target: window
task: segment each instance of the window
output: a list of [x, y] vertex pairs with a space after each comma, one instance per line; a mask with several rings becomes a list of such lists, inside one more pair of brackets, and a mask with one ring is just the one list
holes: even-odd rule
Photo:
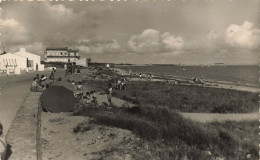
[[62, 56], [63, 54], [61, 51], [60, 55]]

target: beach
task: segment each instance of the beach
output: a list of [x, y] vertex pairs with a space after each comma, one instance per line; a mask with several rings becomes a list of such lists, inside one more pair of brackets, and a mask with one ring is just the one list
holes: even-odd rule
[[[111, 159], [138, 159], [142, 158], [151, 159], [163, 159], [161, 154], [166, 153], [165, 142], [161, 141], [154, 145], [154, 139], [168, 139], [161, 135], [162, 128], [156, 124], [161, 123], [162, 127], [166, 123], [181, 124], [188, 128], [188, 132], [194, 132], [195, 127], [199, 129], [193, 136], [202, 132], [200, 128], [209, 130], [209, 135], [213, 134], [212, 125], [216, 125], [218, 127], [228, 125], [249, 124], [255, 125], [253, 121], [257, 121], [259, 117], [256, 112], [250, 112], [250, 106], [244, 106], [247, 110], [232, 108], [225, 113], [215, 113], [225, 111], [225, 107], [218, 110], [218, 105], [210, 111], [208, 107], [202, 106], [196, 109], [188, 106], [201, 99], [189, 102], [187, 99], [192, 99], [194, 90], [198, 95], [205, 90], [212, 93], [203, 95], [209, 97], [224, 93], [228, 95], [244, 96], [248, 97], [253, 96], [256, 92], [248, 87], [242, 88], [238, 85], [225, 85], [217, 83], [195, 84], [190, 80], [179, 78], [169, 78], [167, 82], [164, 77], [157, 76], [150, 80], [145, 78], [141, 79], [135, 76], [130, 80], [126, 71], [119, 69], [92, 68], [82, 69], [80, 74], [65, 75], [64, 69], [58, 69], [55, 75], [57, 80], [60, 76], [62, 81], [56, 81], [51, 85], [64, 86], [76, 93], [77, 83], [82, 82], [84, 92], [91, 91], [95, 91], [97, 98], [98, 106], [82, 106], [73, 112], [63, 113], [59, 113], [41, 112], [41, 119], [40, 132], [34, 136], [39, 137], [36, 148], [39, 148], [40, 155], [42, 159], [69, 159], [77, 157], [77, 159], [96, 159], [104, 157]], [[12, 123], [16, 113], [25, 99], [27, 104], [31, 101], [39, 96], [33, 96], [29, 89], [35, 72], [18, 76], [1, 77], [2, 95], [0, 95], [9, 101], [1, 101], [1, 110], [7, 110], [6, 113], [0, 116], [3, 120], [6, 133]], [[117, 90], [114, 88], [112, 100], [113, 106], [109, 107], [105, 91], [108, 83], [113, 83], [121, 77], [126, 77], [128, 80], [127, 90]], [[172, 110], [170, 105], [164, 102], [166, 100], [155, 98], [164, 94], [168, 87], [167, 93], [172, 95], [171, 88], [180, 96], [187, 98], [180, 100], [174, 99], [175, 103], [183, 105], [183, 109]], [[178, 149], [172, 149], [166, 152], [181, 152], [185, 153], [182, 157], [194, 155], [185, 155], [193, 150], [185, 143], [188, 150]], [[225, 130], [228, 135], [239, 134], [222, 127], [220, 131]], [[10, 134], [15, 132], [15, 127], [20, 126], [19, 121], [15, 121], [16, 125], [12, 126]], [[139, 99], [133, 98], [133, 91], [135, 94], [150, 93], [141, 95]], [[179, 137], [178, 135], [172, 134], [176, 139], [188, 140], [184, 137]], [[204, 155], [204, 152], [199, 151], [204, 158], [211, 155]], [[253, 128], [245, 127], [243, 133]], [[187, 89], [192, 94], [191, 97], [187, 96]], [[175, 142], [169, 140], [170, 145], [176, 145]], [[198, 103], [210, 104], [207, 100]], [[19, 119], [23, 119], [22, 111], [19, 115]], [[156, 119], [150, 119], [149, 116], [156, 116]], [[24, 135], [23, 140], [31, 139]], [[11, 94], [16, 96], [17, 99], [12, 99]], [[194, 140], [194, 146], [200, 145]], [[228, 153], [223, 153], [220, 157], [224, 157]], [[229, 104], [228, 96], [225, 103]], [[178, 79], [178, 84], [172, 83]], [[70, 83], [76, 82], [75, 87]], [[166, 132], [173, 132], [169, 128]], [[16, 150], [17, 143], [13, 149]], [[37, 108], [38, 106], [32, 106], [30, 107]], [[63, 140], [67, 140], [62, 143], [59, 143]], [[47, 70], [44, 74], [49, 74]], [[188, 107], [186, 111], [181, 111]], [[166, 120], [162, 117], [168, 117]], [[160, 89], [156, 88], [160, 85]], [[144, 92], [142, 88], [146, 88]], [[216, 93], [212, 94], [216, 89]], [[249, 131], [249, 135], [253, 134]]]

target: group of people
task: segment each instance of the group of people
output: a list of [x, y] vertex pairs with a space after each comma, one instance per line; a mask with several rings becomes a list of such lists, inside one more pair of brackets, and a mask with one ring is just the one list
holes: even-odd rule
[[123, 78], [117, 80], [117, 83], [115, 84], [115, 88], [119, 90], [124, 90], [122, 89], [126, 90], [126, 86], [127, 80], [124, 76]]
[[204, 83], [201, 78], [197, 77], [195, 77], [191, 80], [195, 83], [204, 84]]
[[[84, 92], [84, 89], [81, 82], [78, 82], [78, 83], [77, 87], [76, 84], [73, 80], [72, 83], [72, 85], [75, 86], [76, 89], [75, 94], [74, 94], [78, 101], [82, 103], [84, 105], [89, 104], [93, 104], [94, 106], [98, 106], [97, 96], [96, 95], [95, 91], [88, 91]], [[106, 91], [108, 102], [111, 107], [112, 103], [112, 84], [108, 84], [108, 89]]]
[[[48, 78], [44, 75], [39, 76], [39, 74], [37, 74], [36, 77], [33, 78], [33, 81], [31, 85], [31, 91], [35, 92], [42, 91], [46, 90], [47, 87], [48, 89], [49, 83], [47, 83], [47, 80]], [[55, 75], [54, 77], [56, 70], [53, 68], [50, 74], [49, 78], [53, 83], [55, 80]]]
[[80, 74], [81, 73], [80, 68], [77, 68], [75, 63], [67, 63], [69, 64], [64, 64], [65, 73], [66, 75], [69, 74], [76, 74], [74, 73]]
[[78, 101], [82, 102], [81, 103], [85, 105], [86, 104], [92, 104], [96, 106], [98, 105], [97, 100], [97, 99], [96, 95], [94, 91], [88, 92], [90, 91], [84, 92], [84, 90], [83, 86], [81, 82], [78, 82], [78, 83], [77, 87], [76, 84], [73, 80], [72, 82], [72, 86], [73, 85], [76, 91], [75, 90], [75, 94], [74, 94]]
[[47, 83], [47, 77], [46, 77], [43, 75], [42, 74], [40, 78], [39, 74], [37, 74], [35, 78], [33, 80], [31, 87], [31, 91], [36, 92], [45, 90], [48, 86]]
[[[153, 77], [154, 76], [150, 73], [148, 74], [147, 74], [146, 78], [147, 80], [151, 80]], [[143, 77], [143, 73], [141, 72], [138, 74], [140, 79], [144, 78]]]

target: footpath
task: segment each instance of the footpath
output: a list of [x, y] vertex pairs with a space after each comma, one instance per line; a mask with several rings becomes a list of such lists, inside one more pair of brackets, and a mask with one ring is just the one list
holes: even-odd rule
[[7, 133], [7, 138], [9, 146], [9, 150], [7, 155], [8, 159], [9, 160], [37, 160], [38, 154], [37, 150], [39, 149], [38, 146], [38, 138], [40, 138], [38, 132], [39, 132], [40, 122], [40, 116], [38, 110], [39, 96], [40, 98], [41, 93], [37, 92], [31, 92], [22, 104], [16, 115], [16, 116], [11, 125]]

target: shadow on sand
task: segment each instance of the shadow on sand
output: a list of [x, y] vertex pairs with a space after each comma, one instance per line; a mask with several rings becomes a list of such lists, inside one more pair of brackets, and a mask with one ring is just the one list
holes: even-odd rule
[[12, 153], [12, 149], [11, 151], [12, 146], [9, 144], [7, 144], [6, 153], [6, 155], [5, 160], [8, 160]]

